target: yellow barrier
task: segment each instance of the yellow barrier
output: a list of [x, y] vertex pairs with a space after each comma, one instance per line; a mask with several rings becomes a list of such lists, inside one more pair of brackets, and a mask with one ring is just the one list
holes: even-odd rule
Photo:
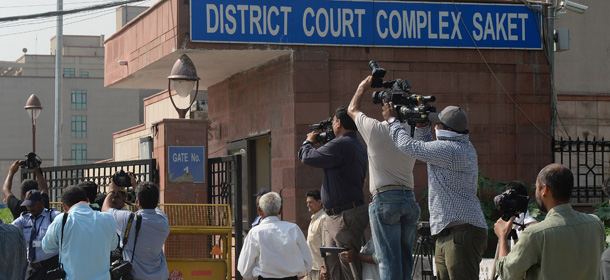
[[232, 222], [229, 204], [164, 204], [160, 206], [168, 217], [170, 225], [170, 235], [165, 244], [165, 251], [171, 280], [192, 279], [231, 280], [231, 260]]
[[[164, 249], [170, 274], [169, 280], [186, 280], [195, 279], [218, 280], [230, 280], [232, 275], [231, 253], [232, 249], [232, 222], [229, 204], [160, 204], [159, 207], [166, 213], [170, 226], [170, 234], [166, 241]], [[51, 202], [51, 207], [63, 211], [60, 202]]]

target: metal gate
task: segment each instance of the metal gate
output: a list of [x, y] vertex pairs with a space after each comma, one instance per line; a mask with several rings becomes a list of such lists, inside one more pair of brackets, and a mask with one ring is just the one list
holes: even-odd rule
[[234, 239], [233, 245], [235, 251], [234, 255], [233, 267], [235, 279], [240, 280], [243, 278], [236, 271], [236, 267], [243, 244], [243, 232], [242, 181], [242, 155], [233, 155], [208, 159], [208, 176], [209, 180], [208, 187], [208, 203], [213, 204], [230, 204], [234, 229], [233, 235]]
[[610, 173], [610, 165], [607, 160], [610, 160], [610, 141], [598, 140], [594, 138], [591, 140], [581, 140], [578, 138], [575, 140], [570, 139], [552, 140], [553, 162], [560, 163], [568, 167], [574, 175], [575, 183], [572, 195], [571, 203], [576, 204], [587, 204], [600, 203], [609, 199], [602, 190], [603, 183]]

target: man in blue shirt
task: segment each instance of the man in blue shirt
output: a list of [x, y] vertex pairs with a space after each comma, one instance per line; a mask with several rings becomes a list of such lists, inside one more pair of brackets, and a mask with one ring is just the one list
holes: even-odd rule
[[[316, 132], [309, 133], [307, 139], [300, 148], [298, 152], [299, 160], [310, 166], [324, 169], [324, 177], [321, 192], [322, 204], [328, 216], [325, 223], [326, 230], [325, 241], [326, 246], [337, 246], [342, 247], [347, 245], [353, 248], [361, 248], [364, 230], [368, 224], [368, 209], [364, 199], [363, 187], [366, 175], [368, 162], [366, 149], [358, 138], [356, 125], [347, 112], [347, 106], [342, 106], [336, 109], [332, 125], [336, 138], [317, 149], [312, 146], [317, 143], [316, 136], [320, 133]], [[326, 267], [334, 280], [353, 279], [352, 272], [348, 263], [339, 259], [337, 254], [329, 254], [326, 261]]]
[[[116, 231], [120, 236], [121, 246], [123, 249], [123, 259], [132, 263], [133, 267], [131, 274], [134, 279], [167, 280], [169, 276], [169, 272], [163, 250], [163, 246], [169, 234], [170, 228], [167, 216], [158, 206], [159, 198], [159, 191], [156, 185], [151, 182], [143, 182], [138, 185], [136, 189], [136, 203], [138, 216], [133, 219], [126, 244], [122, 243], [124, 239], [125, 232], [132, 212], [127, 210], [118, 210], [111, 207], [113, 198], [118, 193], [119, 189], [112, 181], [109, 187], [110, 191], [103, 204], [102, 211], [109, 213], [113, 216], [117, 226]], [[136, 226], [139, 218], [142, 219], [140, 230], [136, 231]]]
[[[42, 248], [47, 253], [59, 251], [59, 258], [66, 273], [66, 280], [80, 279], [97, 280], [110, 280], [110, 264], [109, 259], [110, 253], [118, 244], [115, 221], [110, 214], [92, 210], [89, 205], [86, 193], [80, 186], [70, 186], [63, 190], [62, 197], [62, 204], [64, 212], [54, 219], [42, 241]], [[62, 221], [64, 215], [68, 215], [62, 235]]]
[[46, 253], [42, 250], [41, 243], [44, 236], [48, 228], [56, 216], [60, 214], [58, 210], [44, 208], [44, 200], [42, 194], [37, 190], [30, 190], [25, 194], [25, 199], [21, 205], [26, 207], [28, 211], [15, 220], [12, 224], [18, 227], [23, 231], [26, 241], [28, 264], [26, 275], [26, 280], [42, 279], [46, 279], [46, 272], [57, 268], [58, 262], [58, 252]]

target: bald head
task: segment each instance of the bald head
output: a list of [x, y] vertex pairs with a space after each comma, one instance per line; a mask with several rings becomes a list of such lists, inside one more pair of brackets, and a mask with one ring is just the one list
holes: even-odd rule
[[569, 202], [574, 184], [574, 179], [571, 170], [560, 164], [554, 163], [548, 165], [542, 169], [539, 173], [537, 177], [537, 181], [540, 186], [545, 185], [551, 190], [552, 195], [553, 199], [559, 202]]

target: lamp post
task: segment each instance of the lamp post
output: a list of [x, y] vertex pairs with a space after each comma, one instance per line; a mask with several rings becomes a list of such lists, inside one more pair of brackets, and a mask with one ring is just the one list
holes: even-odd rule
[[40, 101], [36, 95], [32, 94], [28, 99], [24, 108], [30, 117], [32, 122], [32, 131], [33, 147], [32, 152], [35, 153], [35, 140], [36, 124], [36, 120], [43, 108]]
[[[171, 74], [168, 77], [168, 92], [172, 103], [178, 113], [180, 118], [184, 119], [186, 114], [195, 100], [198, 92], [199, 81], [200, 79], [197, 75], [195, 67], [192, 61], [186, 54], [182, 54], [180, 58], [175, 63], [172, 68]], [[196, 82], [196, 91], [195, 95], [187, 108], [181, 109], [176, 106], [171, 93], [171, 86], [173, 81], [173, 88], [180, 97], [188, 97]]]

